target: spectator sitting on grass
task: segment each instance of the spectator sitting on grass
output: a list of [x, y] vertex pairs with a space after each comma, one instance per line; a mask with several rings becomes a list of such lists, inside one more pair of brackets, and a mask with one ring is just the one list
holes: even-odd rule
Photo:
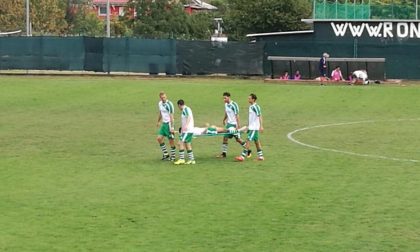
[[280, 79], [284, 80], [288, 80], [290, 77], [288, 71], [286, 71], [283, 73], [284, 74], [280, 76]]
[[296, 70], [296, 71], [293, 77], [294, 80], [300, 80], [301, 79], [301, 75], [299, 70]]
[[344, 80], [343, 76], [342, 75], [341, 70], [339, 66], [335, 66], [337, 67], [332, 71], [331, 76], [331, 80], [336, 81], [340, 81]]

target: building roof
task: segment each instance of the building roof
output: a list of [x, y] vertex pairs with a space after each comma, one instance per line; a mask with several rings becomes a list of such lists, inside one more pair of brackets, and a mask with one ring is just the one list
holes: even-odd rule
[[[113, 5], [125, 5], [127, 4], [129, 0], [109, 0], [110, 4]], [[105, 5], [107, 4], [107, 0], [93, 0], [93, 4], [96, 5]]]
[[314, 31], [312, 30], [307, 30], [303, 31], [297, 31], [279, 32], [263, 33], [247, 34], [246, 37], [253, 37], [270, 36], [284, 35], [297, 34], [303, 34], [314, 33]]
[[380, 22], [413, 22], [418, 23], [419, 21], [415, 19], [301, 19], [302, 22], [309, 24], [311, 24], [319, 22], [319, 23], [324, 22], [371, 22], [375, 23]]
[[191, 0], [191, 3], [189, 4], [184, 5], [184, 7], [188, 7], [193, 9], [210, 10], [215, 10], [219, 9], [217, 7], [210, 4], [204, 2], [200, 0]]

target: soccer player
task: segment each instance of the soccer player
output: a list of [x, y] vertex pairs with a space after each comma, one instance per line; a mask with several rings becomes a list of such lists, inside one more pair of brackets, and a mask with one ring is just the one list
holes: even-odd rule
[[[160, 100], [158, 104], [159, 110], [159, 114], [157, 122], [157, 126], [159, 129], [157, 139], [163, 154], [162, 160], [168, 160], [175, 161], [175, 151], [176, 149], [174, 139], [174, 107], [172, 102], [167, 99], [165, 92], [161, 91], [159, 94]], [[171, 149], [169, 154], [166, 146], [164, 140], [165, 137], [168, 138]]]
[[369, 84], [368, 76], [366, 70], [357, 70], [352, 73], [352, 84], [361, 85], [365, 85]]
[[249, 110], [249, 115], [248, 132], [245, 149], [242, 151], [241, 155], [234, 158], [238, 161], [244, 161], [245, 157], [247, 156], [251, 141], [255, 142], [258, 157], [257, 158], [258, 161], [263, 161], [264, 159], [261, 143], [259, 139], [259, 133], [263, 131], [263, 120], [260, 106], [256, 102], [257, 96], [253, 93], [248, 96], [248, 101], [250, 105]]
[[[228, 91], [223, 93], [223, 98], [225, 105], [225, 114], [223, 120], [223, 126], [224, 124], [226, 129], [233, 128], [239, 128], [240, 126], [239, 111], [239, 107], [237, 103], [232, 100], [231, 99], [231, 95]], [[222, 158], [226, 158], [227, 154], [228, 146], [228, 140], [234, 137], [237, 143], [238, 142], [244, 149], [247, 143], [240, 138], [240, 134], [225, 134], [223, 138], [222, 147], [222, 152], [218, 157]], [[251, 155], [251, 151], [250, 150], [247, 156], [248, 157], [252, 156]]]
[[[175, 165], [188, 164], [195, 164], [194, 155], [192, 149], [192, 142], [194, 126], [194, 120], [192, 110], [187, 106], [185, 104], [184, 100], [181, 99], [177, 101], [178, 108], [181, 110], [181, 127], [179, 147], [179, 160], [174, 162]], [[185, 155], [184, 150], [187, 149], [188, 161], [185, 161]]]
[[232, 127], [227, 129], [224, 127], [218, 127], [213, 125], [205, 128], [199, 127], [194, 127], [193, 132], [193, 136], [200, 136], [204, 135], [211, 136], [215, 136], [221, 134], [225, 134], [240, 135], [238, 134], [247, 130], [247, 126], [237, 129]]

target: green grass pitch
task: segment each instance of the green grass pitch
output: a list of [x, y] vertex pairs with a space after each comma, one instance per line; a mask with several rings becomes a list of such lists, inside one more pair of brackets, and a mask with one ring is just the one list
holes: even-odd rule
[[[420, 86], [410, 83], [405, 86], [372, 85], [364, 87], [354, 86], [314, 86], [265, 84], [260, 80], [101, 78], [75, 77], [13, 77], [1, 76], [0, 84], [0, 251], [323, 251], [420, 251], [420, 164], [420, 148], [420, 120], [397, 120], [420, 118]], [[156, 127], [158, 94], [163, 89], [173, 103], [182, 98], [192, 108], [197, 127], [208, 123], [221, 125], [224, 113], [222, 93], [228, 90], [239, 105], [242, 124], [247, 122], [247, 96], [256, 92], [263, 113], [265, 131], [261, 136], [265, 162], [246, 161], [240, 164], [232, 159], [241, 152], [239, 144], [230, 141], [228, 156], [225, 160], [215, 159], [221, 148], [221, 137], [203, 137], [192, 140], [197, 164], [193, 166], [178, 166], [160, 160], [161, 153], [156, 140]], [[310, 148], [295, 143], [286, 138], [289, 132], [305, 127], [367, 120], [371, 122], [315, 128], [295, 133], [293, 137], [303, 143], [329, 149], [367, 155], [361, 156]], [[180, 114], [176, 107], [175, 120], [179, 126]], [[398, 160], [381, 159], [374, 156], [390, 157]]]

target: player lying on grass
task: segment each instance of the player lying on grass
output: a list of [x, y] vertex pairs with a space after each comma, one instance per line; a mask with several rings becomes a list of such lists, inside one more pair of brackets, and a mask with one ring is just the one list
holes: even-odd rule
[[[241, 127], [243, 128], [238, 129], [231, 127], [227, 129], [224, 127], [219, 127], [212, 125], [213, 126], [203, 127], [194, 127], [192, 130], [192, 137], [207, 136], [218, 136], [228, 134], [236, 135], [239, 137], [241, 132], [245, 132], [249, 129], [248, 128], [247, 126]], [[184, 150], [184, 144], [185, 144], [182, 139], [182, 130], [183, 129], [179, 128], [179, 138], [178, 145], [180, 150]], [[195, 159], [193, 163], [181, 162], [180, 163], [178, 159], [174, 164], [178, 165], [183, 164], [195, 164]], [[251, 156], [249, 151], [247, 156]]]
[[[236, 139], [240, 139], [240, 133], [247, 132], [248, 130], [248, 126], [244, 126], [238, 129], [234, 127], [228, 127], [230, 128], [222, 127], [218, 127], [213, 125], [206, 128], [201, 128], [195, 127], [193, 131], [193, 135], [194, 137], [201, 136], [215, 136], [219, 135], [226, 136], [232, 136], [236, 138]], [[246, 149], [246, 157], [249, 158], [252, 156], [252, 150], [248, 149]], [[243, 146], [244, 148], [245, 150], [245, 146]]]
[[[243, 133], [248, 131], [248, 126], [244, 126], [238, 129], [234, 127], [228, 127], [230, 128], [222, 127], [218, 127], [213, 125], [206, 128], [200, 128], [196, 127], [195, 126], [193, 135], [194, 137], [201, 136], [216, 136], [220, 135], [225, 136], [232, 136], [238, 139], [240, 139], [240, 133]], [[252, 156], [252, 150], [248, 149], [246, 157], [249, 158]]]
[[[213, 125], [205, 127], [194, 127], [193, 130], [193, 135], [194, 137], [201, 136], [212, 136], [228, 134], [234, 134], [239, 135], [239, 134], [247, 131], [248, 127], [247, 126], [241, 127], [243, 128], [238, 129], [231, 127], [227, 129], [223, 127], [220, 127]], [[181, 128], [179, 128], [178, 132], [180, 133]]]
[[247, 129], [247, 127], [246, 126], [239, 129], [237, 129], [233, 127], [231, 127], [227, 129], [223, 127], [218, 127], [213, 125], [204, 128], [196, 127], [194, 127], [193, 131], [193, 135], [196, 136], [209, 136], [222, 135], [227, 134], [240, 135], [241, 132], [245, 132]]

